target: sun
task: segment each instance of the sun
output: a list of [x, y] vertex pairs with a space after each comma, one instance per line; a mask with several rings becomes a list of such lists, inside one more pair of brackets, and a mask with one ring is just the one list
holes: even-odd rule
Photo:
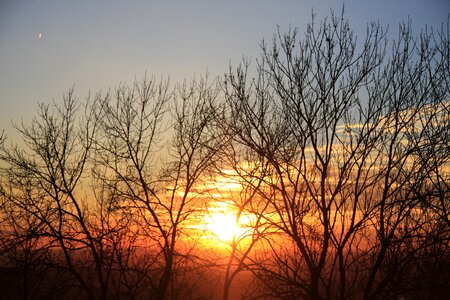
[[227, 214], [223, 212], [216, 212], [206, 216], [205, 221], [206, 228], [210, 232], [218, 239], [222, 242], [232, 242], [233, 239], [241, 237], [244, 234], [245, 230], [243, 227], [237, 224], [236, 215], [231, 213]]

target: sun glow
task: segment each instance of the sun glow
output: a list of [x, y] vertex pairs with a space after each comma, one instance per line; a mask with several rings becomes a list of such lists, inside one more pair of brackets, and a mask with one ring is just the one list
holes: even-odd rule
[[215, 212], [210, 214], [205, 217], [205, 221], [206, 229], [214, 235], [219, 241], [228, 243], [233, 241], [233, 239], [239, 238], [243, 236], [245, 232], [245, 228], [244, 228], [238, 223], [236, 219], [236, 215], [232, 213], [219, 212]]

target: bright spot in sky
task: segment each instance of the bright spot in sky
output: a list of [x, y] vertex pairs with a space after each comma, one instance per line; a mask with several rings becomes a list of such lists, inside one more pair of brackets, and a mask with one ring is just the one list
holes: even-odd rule
[[41, 31], [38, 35], [38, 39], [41, 39], [42, 38], [42, 34]]
[[220, 241], [225, 242], [231, 242], [235, 237], [239, 237], [245, 233], [245, 229], [240, 226], [236, 223], [236, 215], [232, 214], [226, 214], [222, 212], [217, 212], [207, 216], [205, 221], [207, 229], [215, 235]]

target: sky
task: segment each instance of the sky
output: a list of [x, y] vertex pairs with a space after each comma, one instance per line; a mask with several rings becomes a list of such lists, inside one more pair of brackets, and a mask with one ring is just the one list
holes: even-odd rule
[[172, 82], [178, 82], [208, 72], [212, 77], [226, 73], [230, 64], [236, 66], [244, 56], [253, 59], [259, 57], [261, 39], [271, 40], [279, 25], [282, 32], [290, 27], [298, 27], [300, 33], [304, 32], [313, 9], [319, 20], [330, 14], [330, 9], [340, 11], [345, 3], [346, 17], [357, 34], [363, 34], [368, 22], [379, 21], [382, 26], [389, 26], [389, 32], [395, 36], [399, 23], [411, 17], [413, 29], [416, 33], [427, 24], [436, 27], [447, 21], [450, 10], [450, 0], [353, 0], [349, 1], [313, 0], [241, 0], [215, 1], [197, 0], [149, 1], [82, 0], [78, 1], [52, 0], [29, 1], [17, 0], [0, 0], [0, 132], [4, 129], [8, 135], [12, 132], [11, 123], [29, 123], [36, 111], [38, 102], [61, 102], [62, 95], [74, 86], [76, 96], [83, 100], [91, 92], [105, 91], [122, 83], [130, 83], [147, 75], [170, 77]]

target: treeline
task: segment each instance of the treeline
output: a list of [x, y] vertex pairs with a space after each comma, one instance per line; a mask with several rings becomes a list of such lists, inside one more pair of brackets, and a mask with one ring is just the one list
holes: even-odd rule
[[[401, 24], [396, 40], [388, 41], [386, 32], [379, 24], [369, 23], [365, 36], [357, 39], [343, 15], [333, 15], [317, 24], [314, 19], [300, 39], [296, 30], [277, 34], [271, 44], [261, 43], [261, 55], [252, 66], [247, 60], [220, 78], [199, 77], [179, 85], [149, 77], [79, 102], [71, 89], [61, 103], [39, 105], [36, 116], [29, 124], [14, 125], [21, 141], [11, 144], [3, 133], [0, 140], [0, 296], [10, 299], [227, 299], [241, 273], [252, 274], [252, 278], [241, 292], [243, 299], [437, 299], [445, 296], [450, 282], [450, 61], [449, 24], [413, 35], [410, 24]], [[193, 229], [208, 211], [208, 202], [224, 201], [233, 206], [237, 222], [246, 227], [246, 233], [228, 242], [226, 260], [216, 257], [201, 245], [202, 233]], [[228, 194], [209, 183], [217, 177], [229, 179], [240, 186]]]

